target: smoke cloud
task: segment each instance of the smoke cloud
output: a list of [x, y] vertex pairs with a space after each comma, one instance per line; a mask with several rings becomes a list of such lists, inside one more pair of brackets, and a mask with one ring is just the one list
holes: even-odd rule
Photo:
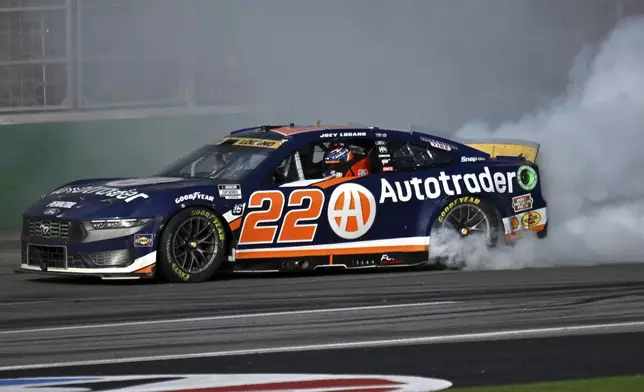
[[457, 135], [463, 137], [501, 137], [529, 139], [541, 143], [539, 159], [542, 183], [548, 203], [549, 237], [538, 241], [533, 235], [523, 239], [515, 246], [489, 250], [479, 242], [462, 242], [446, 233], [439, 237], [440, 245], [431, 252], [450, 258], [448, 264], [466, 257], [469, 268], [513, 268], [558, 265], [586, 265], [607, 263], [640, 261], [644, 242], [644, 184], [642, 173], [644, 166], [644, 40], [644, 17], [624, 19], [597, 47], [584, 49], [577, 58], [570, 74], [570, 84], [565, 94], [557, 98], [546, 108], [524, 116], [520, 121], [505, 123], [495, 128], [480, 122], [472, 122], [458, 130]]

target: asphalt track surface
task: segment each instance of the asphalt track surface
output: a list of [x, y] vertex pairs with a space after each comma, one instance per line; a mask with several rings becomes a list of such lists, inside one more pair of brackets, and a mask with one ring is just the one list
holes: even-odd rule
[[225, 277], [202, 284], [169, 284], [136, 281], [118, 282], [13, 273], [19, 258], [14, 241], [0, 241], [0, 378], [43, 375], [127, 374], [257, 372], [355, 373], [413, 375], [448, 379], [458, 386], [497, 384], [625, 374], [644, 372], [644, 264], [503, 271], [455, 272], [438, 271], [321, 273], [305, 276], [274, 275]]

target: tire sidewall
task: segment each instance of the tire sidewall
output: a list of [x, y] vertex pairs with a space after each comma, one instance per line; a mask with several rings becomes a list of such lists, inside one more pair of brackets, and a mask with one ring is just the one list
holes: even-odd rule
[[[481, 208], [486, 217], [490, 223], [490, 231], [488, 240], [491, 242], [487, 245], [491, 248], [496, 247], [501, 237], [501, 229], [503, 225], [492, 203], [483, 198], [472, 195], [467, 195], [451, 199], [437, 211], [433, 220], [429, 234], [431, 240], [432, 234], [444, 227], [444, 219], [451, 210], [458, 206], [463, 206], [472, 205]], [[442, 265], [442, 261], [439, 257], [437, 261], [439, 265]], [[465, 267], [467, 265], [463, 264], [461, 268]]]
[[[205, 281], [211, 278], [217, 271], [225, 259], [226, 255], [227, 243], [228, 238], [222, 218], [211, 209], [206, 207], [190, 207], [181, 211], [170, 219], [161, 236], [159, 246], [160, 255], [159, 260], [160, 266], [159, 266], [162, 277], [171, 282], [180, 283], [192, 283]], [[172, 239], [179, 225], [188, 219], [197, 216], [204, 217], [211, 221], [215, 226], [219, 244], [215, 258], [205, 270], [197, 273], [188, 273], [182, 270], [172, 256]]]
[[490, 223], [490, 234], [491, 246], [495, 246], [499, 238], [498, 233], [501, 224], [499, 221], [498, 215], [493, 205], [484, 198], [479, 197], [472, 195], [467, 195], [451, 199], [436, 213], [431, 227], [430, 234], [436, 230], [441, 229], [444, 225], [444, 219], [450, 211], [456, 207], [470, 205], [481, 208]]

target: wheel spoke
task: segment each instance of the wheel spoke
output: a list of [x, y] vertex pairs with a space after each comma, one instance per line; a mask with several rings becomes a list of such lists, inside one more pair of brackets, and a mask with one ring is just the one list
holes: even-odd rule
[[214, 232], [211, 231], [204, 236], [200, 238], [197, 237], [199, 236], [195, 236], [195, 242], [196, 240], [199, 244], [200, 243], [206, 240], [214, 235]]
[[181, 262], [181, 267], [185, 269], [185, 265], [186, 265], [188, 259], [188, 255], [189, 255], [187, 251], [185, 254], [185, 256], [182, 263]]
[[[201, 234], [202, 233], [206, 230], [210, 229], [210, 227], [211, 225], [210, 222], [206, 223], [202, 229], [198, 230], [196, 234], [195, 233], [194, 238], [198, 238]], [[210, 235], [210, 234], [211, 233], [207, 234]]]
[[178, 266], [185, 272], [193, 274], [200, 272], [207, 268], [219, 250], [219, 239], [216, 234], [216, 230], [212, 222], [204, 217], [192, 217], [183, 222], [176, 231], [172, 240], [172, 255]]
[[472, 217], [468, 219], [468, 222], [472, 220], [480, 213], [482, 212], [480, 210], [476, 210], [476, 212]]

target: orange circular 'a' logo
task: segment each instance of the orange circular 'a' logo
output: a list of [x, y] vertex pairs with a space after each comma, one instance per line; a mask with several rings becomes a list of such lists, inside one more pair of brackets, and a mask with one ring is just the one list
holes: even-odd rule
[[376, 203], [373, 194], [366, 188], [357, 184], [347, 183], [339, 186], [333, 191], [330, 197], [328, 207], [328, 221], [331, 228], [338, 236], [347, 239], [355, 239], [364, 235], [372, 227], [376, 214]]

